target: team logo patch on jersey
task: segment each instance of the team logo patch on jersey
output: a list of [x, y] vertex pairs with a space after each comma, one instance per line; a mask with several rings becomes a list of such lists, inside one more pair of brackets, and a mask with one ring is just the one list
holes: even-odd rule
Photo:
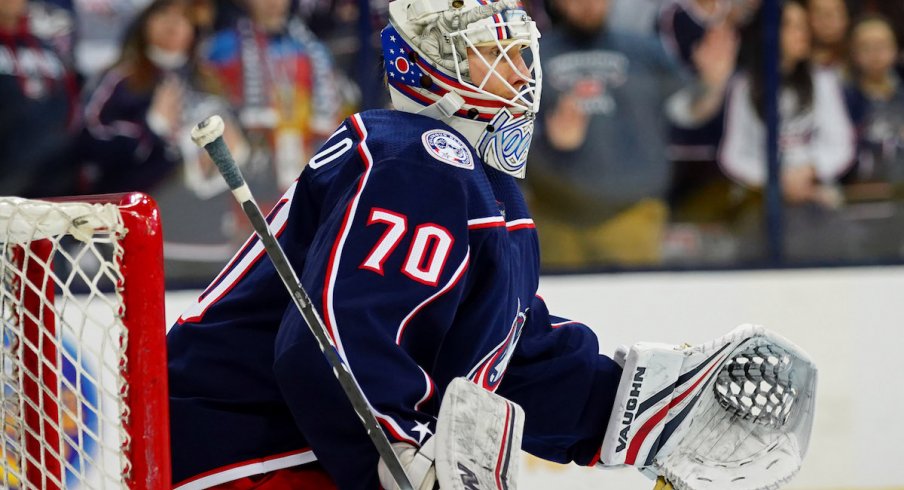
[[474, 161], [470, 150], [462, 140], [448, 131], [440, 130], [431, 130], [426, 132], [422, 136], [422, 141], [429, 154], [440, 161], [454, 166], [469, 169], [474, 169]]

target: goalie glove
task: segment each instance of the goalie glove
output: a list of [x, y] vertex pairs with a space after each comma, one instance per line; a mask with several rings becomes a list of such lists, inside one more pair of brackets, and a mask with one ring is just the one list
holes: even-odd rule
[[813, 419], [817, 371], [809, 356], [794, 344], [762, 327], [746, 325], [739, 327], [723, 337], [696, 347], [640, 343], [630, 349], [601, 451], [601, 464], [607, 466], [632, 465], [651, 477], [664, 476], [676, 490], [748, 490], [773, 489], [791, 478], [799, 469], [808, 446]]
[[[516, 490], [524, 415], [523, 409], [515, 403], [482, 388], [464, 378], [456, 378], [446, 388], [436, 425], [436, 434], [425, 442], [419, 450], [405, 443], [397, 443], [393, 446], [414, 487], [419, 490], [433, 490], [436, 484], [443, 490], [468, 490], [479, 489]], [[388, 490], [397, 490], [398, 486], [381, 460], [378, 469], [381, 485]]]

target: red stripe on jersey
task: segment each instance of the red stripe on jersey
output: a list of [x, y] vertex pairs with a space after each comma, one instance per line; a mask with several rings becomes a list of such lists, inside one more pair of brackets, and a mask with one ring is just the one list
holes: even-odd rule
[[427, 391], [423, 397], [415, 404], [414, 408], [416, 411], [420, 411], [422, 405], [426, 402], [431, 399], [436, 392], [435, 384], [431, 377], [422, 369], [421, 370], [425, 377], [428, 386]]
[[503, 423], [503, 428], [502, 433], [503, 437], [498, 451], [495, 473], [495, 478], [497, 486], [496, 489], [501, 489], [505, 488], [502, 484], [501, 477], [503, 456], [507, 444], [507, 440], [510, 435], [508, 430], [511, 416], [511, 407], [510, 403], [505, 403], [506, 411], [505, 419]]
[[524, 220], [515, 220], [511, 222], [506, 223], [507, 231], [513, 231], [523, 229], [531, 229], [536, 228], [535, 224], [532, 220], [526, 219]]
[[399, 432], [394, 425], [391, 420], [386, 417], [382, 416], [377, 416], [378, 420], [385, 429], [398, 441], [407, 442], [416, 447], [420, 446], [416, 440], [410, 437], [405, 434]]
[[587, 465], [588, 466], [594, 466], [598, 463], [600, 462], [602, 447], [601, 445], [600, 447], [591, 459]]
[[[291, 466], [295, 466], [311, 462], [318, 460], [310, 448], [304, 448], [299, 450], [291, 451], [269, 456], [247, 460], [216, 468], [194, 476], [177, 483], [173, 486], [174, 490], [178, 490], [200, 480], [244, 467], [248, 467], [256, 465], [264, 465], [269, 462], [294, 456], [298, 456], [302, 460], [310, 460], [308, 461], [301, 461], [291, 460]], [[270, 471], [274, 471], [282, 468], [274, 468], [267, 470], [254, 472], [233, 477], [235, 479], [259, 474]], [[214, 485], [221, 483], [226, 483], [232, 479], [223, 479], [225, 481], [213, 482]]]
[[257, 240], [257, 235], [252, 233], [240, 249], [223, 269], [203, 292], [199, 297], [200, 301], [204, 299], [220, 284], [223, 279], [239, 260], [244, 257], [250, 248]]
[[580, 322], [572, 321], [564, 321], [566, 322], [553, 323], [550, 325], [552, 329], [555, 329], [560, 328], [564, 326], [571, 325], [580, 325]]
[[286, 468], [269, 472], [262, 476], [253, 476], [210, 487], [210, 490], [273, 490], [300, 489], [338, 490], [338, 488], [325, 470], [318, 465], [307, 464], [299, 467]]
[[[243, 245], [240, 250], [230, 261], [205, 290], [201, 295], [199, 299], [203, 300], [207, 296], [221, 283], [224, 278], [237, 262], [243, 258], [252, 244], [257, 242], [258, 238], [256, 234], [252, 233]], [[270, 222], [289, 200], [288, 198], [282, 198], [273, 208], [267, 216], [268, 225], [272, 223]], [[284, 229], [285, 225], [280, 228], [280, 232]]]
[[[207, 302], [207, 305], [198, 313], [189, 317], [181, 317], [175, 322], [179, 325], [186, 323], [195, 323], [200, 322], [209, 310], [221, 299], [235, 288], [241, 281], [256, 265], [267, 251], [256, 235], [252, 235], [243, 248], [230, 262], [228, 266], [220, 273], [212, 285], [200, 295], [196, 304], [200, 305]], [[245, 249], [250, 243], [255, 243], [251, 250], [260, 244], [260, 248], [251, 261], [241, 272], [238, 277], [231, 279], [229, 285], [213, 299], [208, 302], [207, 296], [221, 286], [228, 275], [234, 271], [233, 267], [247, 257]], [[273, 235], [278, 239], [285, 230], [288, 224], [288, 217]], [[284, 209], [288, 212], [284, 205], [292, 199], [284, 199], [273, 208], [276, 213]], [[275, 220], [277, 215], [273, 214]]]
[[[358, 183], [358, 187], [355, 195], [348, 203], [341, 227], [332, 247], [324, 280], [324, 287], [322, 298], [323, 319], [329, 334], [340, 355], [347, 362], [350, 371], [352, 369], [342, 347], [331, 309], [333, 289], [330, 282], [335, 278], [334, 273], [338, 271], [339, 250], [343, 245], [350, 226], [353, 221], [357, 206], [370, 173], [373, 167], [373, 162], [366, 146], [367, 131], [360, 119], [360, 115], [355, 114], [350, 119], [360, 139], [357, 149], [364, 164], [364, 171]], [[372, 408], [379, 423], [385, 427], [396, 440], [408, 442], [417, 447], [417, 442], [399, 431], [391, 419], [381, 414]]]
[[454, 272], [453, 276], [450, 280], [441, 290], [429, 297], [412, 310], [402, 321], [398, 330], [396, 338], [396, 344], [400, 346], [402, 337], [406, 329], [412, 318], [418, 314], [425, 307], [453, 288], [463, 276], [469, 265], [469, 254], [467, 254], [458, 269]]
[[473, 230], [489, 228], [500, 227], [505, 227], [506, 223], [504, 219], [500, 216], [498, 217], [479, 218], [477, 219], [469, 220], [468, 227], [469, 230]]
[[468, 230], [473, 230], [500, 227], [506, 227], [508, 231], [514, 231], [522, 229], [531, 229], [536, 228], [535, 223], [530, 219], [520, 219], [507, 222], [501, 217], [488, 217], [469, 220]]
[[335, 322], [331, 313], [332, 292], [331, 281], [334, 277], [334, 268], [337, 264], [337, 254], [339, 249], [343, 244], [354, 212], [358, 201], [363, 191], [364, 186], [373, 164], [370, 158], [369, 152], [366, 151], [365, 142], [367, 134], [358, 115], [354, 115], [350, 119], [360, 139], [357, 149], [364, 164], [364, 171], [358, 183], [358, 188], [355, 195], [348, 203], [340, 230], [333, 244], [327, 266], [322, 297], [322, 307], [325, 323], [329, 334], [333, 342], [344, 357], [344, 353], [341, 348], [336, 330]]

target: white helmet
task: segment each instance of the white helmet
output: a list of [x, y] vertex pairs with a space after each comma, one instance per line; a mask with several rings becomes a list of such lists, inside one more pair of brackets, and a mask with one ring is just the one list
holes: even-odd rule
[[[382, 44], [388, 83], [393, 104], [397, 110], [428, 115], [444, 121], [465, 136], [489, 166], [523, 179], [527, 155], [533, 132], [533, 123], [539, 107], [541, 88], [541, 75], [538, 40], [540, 36], [535, 24], [526, 13], [520, 0], [394, 0], [389, 5], [389, 25], [382, 31]], [[472, 79], [468, 59], [469, 48], [488, 73], [480, 80]], [[526, 82], [518, 88], [496, 71], [505, 62]], [[512, 58], [511, 51], [529, 48], [527, 73]], [[500, 83], [511, 93], [510, 97], [489, 92], [484, 87], [492, 80], [496, 85]], [[478, 46], [489, 46], [497, 48], [489, 59], [476, 50]]]

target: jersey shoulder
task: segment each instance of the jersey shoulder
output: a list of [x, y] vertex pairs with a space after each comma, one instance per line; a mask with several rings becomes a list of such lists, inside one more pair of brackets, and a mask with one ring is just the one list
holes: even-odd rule
[[482, 173], [481, 162], [476, 152], [464, 136], [443, 122], [427, 117], [395, 110], [374, 110], [355, 115], [351, 119], [353, 123], [362, 126], [354, 128], [362, 136], [377, 165], [381, 162], [391, 160], [402, 163], [407, 167], [415, 166], [463, 179], [473, 178]]
[[426, 117], [394, 110], [375, 110], [356, 114], [346, 119], [310, 161], [301, 175], [306, 187], [317, 189], [354, 188], [365, 181], [370, 193], [387, 193], [401, 195], [439, 196], [458, 188], [458, 198], [465, 201], [470, 214], [484, 215], [496, 205], [484, 165], [473, 148], [461, 134], [442, 122]]

